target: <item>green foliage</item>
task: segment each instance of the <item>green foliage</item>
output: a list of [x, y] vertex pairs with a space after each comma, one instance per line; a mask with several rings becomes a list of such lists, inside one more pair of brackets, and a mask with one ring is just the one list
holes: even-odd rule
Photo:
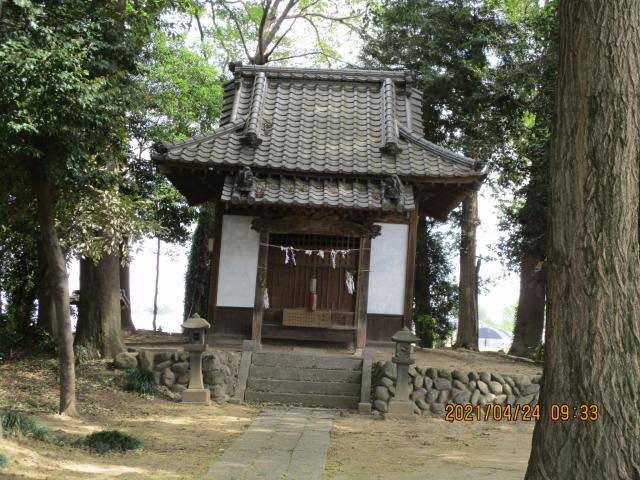
[[5, 435], [17, 435], [30, 436], [38, 440], [46, 442], [51, 442], [55, 441], [55, 436], [51, 430], [36, 420], [22, 413], [15, 410], [5, 410], [0, 412], [0, 421], [2, 425], [2, 430]]
[[113, 376], [104, 376], [100, 378], [100, 384], [104, 385], [105, 386], [112, 386], [117, 385], [118, 381], [117, 377]]
[[204, 58], [189, 49], [182, 36], [170, 36], [158, 30], [141, 55], [138, 72], [135, 78], [135, 89], [137, 93], [132, 100], [127, 126], [133, 147], [128, 159], [128, 176], [121, 186], [121, 192], [138, 202], [137, 213], [145, 223], [147, 233], [166, 242], [186, 243], [190, 236], [189, 227], [195, 219], [196, 210], [188, 206], [186, 201], [164, 176], [159, 174], [147, 154], [155, 141], [177, 141], [196, 134], [212, 130], [219, 116], [222, 105], [221, 77], [216, 69], [208, 64]]
[[[498, 73], [502, 82], [510, 84], [519, 94], [520, 109], [523, 113], [520, 123], [515, 121], [510, 135], [511, 145], [511, 156], [503, 155], [499, 160], [501, 167], [498, 186], [510, 194], [500, 195], [501, 215], [499, 226], [504, 235], [496, 249], [502, 260], [513, 269], [518, 269], [521, 258], [527, 256], [541, 261], [545, 258], [547, 245], [547, 234], [550, 138], [554, 109], [558, 51], [558, 22], [556, 14], [557, 1], [550, 1], [543, 3], [521, 1], [506, 5], [505, 9], [512, 20], [514, 33], [509, 56]], [[526, 8], [518, 9], [518, 3], [526, 4]], [[515, 10], [517, 14], [510, 14]]]
[[128, 141], [124, 127], [130, 91], [128, 73], [145, 37], [144, 33], [155, 20], [161, 2], [140, 2], [135, 5], [144, 10], [145, 16], [131, 8], [121, 10], [116, 3], [93, 4], [79, 0], [65, 1], [5, 2], [0, 13], [0, 97], [0, 154], [3, 158], [3, 175], [0, 191], [8, 191], [11, 185], [28, 192], [30, 178], [44, 179], [54, 192], [65, 192], [56, 196], [55, 212], [63, 238], [69, 237], [65, 250], [94, 255], [119, 248], [122, 238], [132, 236], [131, 206], [122, 203], [116, 196], [118, 179], [122, 173], [117, 167], [128, 150]]
[[468, 155], [488, 162], [500, 146], [501, 135], [509, 125], [509, 117], [504, 116], [513, 106], [508, 87], [497, 82], [493, 75], [493, 61], [504, 45], [508, 27], [497, 11], [481, 2], [469, 0], [385, 0], [373, 6], [365, 20], [363, 58], [368, 64], [375, 66], [408, 68], [421, 74], [418, 85], [423, 94], [423, 115], [425, 135], [434, 142], [463, 152]]
[[338, 57], [337, 44], [348, 40], [351, 33], [355, 33], [366, 2], [359, 0], [343, 0], [336, 2], [325, 0], [298, 0], [291, 2], [265, 2], [261, 0], [244, 0], [240, 2], [229, 0], [198, 0], [189, 12], [191, 24], [197, 25], [203, 54], [222, 65], [245, 58], [251, 64], [265, 64], [271, 62], [287, 63], [300, 59], [307, 64], [325, 64]]
[[200, 208], [197, 225], [193, 235], [191, 247], [188, 260], [187, 270], [185, 276], [185, 285], [184, 308], [183, 316], [185, 320], [196, 312], [205, 319], [208, 311], [208, 298], [210, 279], [210, 256], [207, 251], [209, 238], [213, 238], [214, 220], [214, 207], [210, 206], [204, 206]]
[[544, 344], [539, 346], [531, 357], [531, 358], [537, 362], [542, 363], [544, 362], [544, 353], [545, 349]]
[[431, 347], [442, 344], [450, 335], [453, 329], [453, 321], [457, 315], [458, 301], [458, 287], [454, 281], [448, 255], [452, 246], [446, 242], [445, 234], [437, 229], [437, 223], [432, 220], [421, 220], [419, 224], [418, 238], [416, 249], [416, 275], [414, 295], [414, 309], [413, 314], [416, 333], [421, 339], [422, 346]]
[[77, 441], [76, 445], [86, 448], [100, 454], [104, 454], [110, 452], [124, 452], [132, 450], [139, 450], [143, 448], [143, 442], [135, 436], [115, 430], [103, 431], [93, 433], [82, 438]]
[[3, 469], [7, 467], [8, 465], [8, 460], [6, 456], [4, 454], [0, 453], [0, 469]]
[[416, 330], [418, 335], [421, 340], [421, 346], [431, 348], [444, 346], [451, 335], [452, 331], [452, 327], [450, 323], [441, 324], [435, 317], [428, 315], [418, 315], [416, 318]]
[[156, 393], [157, 389], [157, 385], [152, 372], [138, 368], [126, 369], [123, 381], [123, 388], [128, 391], [137, 392], [144, 395], [152, 395]]

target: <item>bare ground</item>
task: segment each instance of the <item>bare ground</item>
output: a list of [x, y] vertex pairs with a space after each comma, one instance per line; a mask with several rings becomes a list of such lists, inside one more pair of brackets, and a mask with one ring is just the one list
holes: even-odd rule
[[[146, 398], [111, 385], [104, 363], [96, 362], [81, 366], [78, 373], [78, 409], [81, 416], [72, 419], [55, 414], [58, 398], [56, 364], [55, 360], [28, 360], [0, 365], [0, 408], [12, 407], [32, 415], [51, 428], [62, 441], [63, 445], [55, 445], [27, 438], [0, 438], [0, 452], [8, 457], [10, 467], [0, 472], [0, 478], [49, 479], [113, 479], [186, 479], [197, 478], [204, 474], [213, 462], [254, 417], [258, 411], [251, 407], [229, 405], [191, 406], [157, 398]], [[135, 435], [144, 441], [145, 447], [143, 451], [120, 454], [99, 455], [70, 445], [76, 439], [92, 431], [116, 429]]]
[[[26, 438], [0, 438], [0, 452], [9, 458], [10, 468], [0, 471], [0, 478], [40, 479], [77, 478], [114, 479], [198, 479], [253, 419], [259, 410], [254, 406], [214, 405], [204, 407], [184, 405], [160, 398], [147, 398], [124, 391], [113, 383], [114, 372], [107, 371], [105, 362], [93, 362], [80, 367], [78, 373], [78, 419], [56, 416], [58, 397], [56, 360], [30, 358], [0, 365], [0, 408], [16, 408], [37, 418], [50, 427], [62, 441], [62, 445], [53, 445]], [[455, 480], [468, 478], [502, 480], [523, 478], [529, 453], [533, 423], [489, 422], [449, 423], [439, 418], [421, 417], [411, 424], [346, 414], [334, 423], [324, 479], [389, 479], [408, 480], [428, 478]], [[510, 359], [500, 354], [445, 350], [418, 351], [414, 355], [419, 366], [505, 373], [539, 374], [540, 366]], [[124, 454], [97, 455], [70, 445], [76, 438], [103, 429], [117, 429], [136, 435], [146, 443], [143, 451]], [[389, 359], [392, 351], [381, 347], [374, 352], [374, 359]]]
[[[484, 371], [505, 374], [524, 374], [532, 376], [542, 374], [542, 366], [529, 361], [508, 356], [502, 353], [494, 352], [477, 352], [465, 350], [454, 350], [449, 348], [437, 349], [426, 349], [416, 348], [413, 353], [416, 365], [423, 367], [458, 369], [466, 372], [475, 371]], [[373, 360], [389, 360], [391, 356], [391, 350], [387, 348], [374, 348]]]
[[418, 417], [415, 423], [345, 415], [334, 423], [326, 470], [322, 480], [350, 480], [367, 479], [422, 480], [426, 478], [441, 480], [485, 479], [498, 480], [519, 480], [524, 478], [530, 450], [533, 423], [521, 422], [486, 422], [482, 421], [449, 423], [440, 418]]

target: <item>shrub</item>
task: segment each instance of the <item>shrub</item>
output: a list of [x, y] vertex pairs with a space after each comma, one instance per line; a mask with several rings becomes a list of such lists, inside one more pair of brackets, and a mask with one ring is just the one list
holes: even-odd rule
[[6, 468], [8, 465], [8, 460], [6, 456], [0, 453], [0, 469]]
[[111, 451], [125, 452], [125, 451], [142, 449], [143, 445], [142, 441], [136, 437], [116, 430], [96, 432], [79, 439], [75, 444], [89, 449], [100, 454], [104, 454]]
[[132, 368], [125, 371], [123, 383], [123, 388], [128, 391], [132, 391], [144, 394], [154, 394], [157, 390], [157, 386], [152, 372], [138, 368], [134, 369]]
[[45, 442], [51, 442], [55, 440], [54, 434], [45, 426], [36, 420], [20, 412], [13, 410], [0, 411], [0, 418], [2, 425], [2, 430], [5, 434], [14, 435], [32, 436], [32, 437]]

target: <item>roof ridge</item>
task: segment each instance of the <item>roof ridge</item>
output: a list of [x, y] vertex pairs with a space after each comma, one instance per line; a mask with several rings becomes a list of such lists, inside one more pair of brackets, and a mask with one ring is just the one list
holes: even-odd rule
[[477, 171], [482, 170], [482, 162], [448, 150], [429, 141], [422, 137], [420, 137], [415, 134], [402, 125], [399, 125], [400, 134], [407, 139], [431, 152], [446, 158], [459, 164], [472, 168]]
[[227, 133], [242, 129], [246, 123], [242, 119], [241, 121], [231, 122], [224, 125], [212, 131], [194, 136], [181, 141], [173, 142], [159, 142], [161, 148], [168, 150], [178, 147], [182, 147], [183, 148], [204, 141], [216, 138]]
[[401, 152], [401, 148], [399, 148], [397, 140], [398, 132], [398, 125], [396, 111], [396, 94], [393, 81], [388, 77], [384, 79], [381, 87], [382, 107], [382, 144], [379, 150], [385, 153], [396, 154]]
[[263, 72], [259, 72], [255, 77], [253, 82], [249, 110], [246, 117], [245, 129], [242, 138], [242, 142], [255, 147], [259, 146], [262, 142], [259, 132], [259, 124], [262, 113], [262, 108], [264, 93], [267, 87], [267, 81], [266, 76]]
[[258, 65], [244, 65], [239, 62], [232, 62], [228, 65], [230, 70], [237, 77], [242, 75], [251, 76], [261, 73], [265, 73], [269, 77], [281, 77], [301, 78], [309, 75], [311, 79], [327, 78], [325, 79], [342, 79], [347, 76], [349, 80], [358, 79], [372, 81], [383, 81], [387, 78], [410, 84], [416, 83], [417, 73], [407, 69], [399, 70], [374, 70], [354, 68], [350, 69], [335, 69], [300, 67], [281, 67]]

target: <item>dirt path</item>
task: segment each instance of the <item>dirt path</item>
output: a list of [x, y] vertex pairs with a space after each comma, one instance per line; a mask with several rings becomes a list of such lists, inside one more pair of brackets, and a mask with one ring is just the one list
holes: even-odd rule
[[440, 480], [482, 479], [501, 480], [521, 480], [525, 475], [534, 423], [484, 422], [450, 423], [438, 418], [421, 417], [414, 423], [410, 423], [352, 416], [335, 419], [326, 467], [323, 480], [372, 480], [376, 479], [413, 480], [423, 480], [429, 478]]

